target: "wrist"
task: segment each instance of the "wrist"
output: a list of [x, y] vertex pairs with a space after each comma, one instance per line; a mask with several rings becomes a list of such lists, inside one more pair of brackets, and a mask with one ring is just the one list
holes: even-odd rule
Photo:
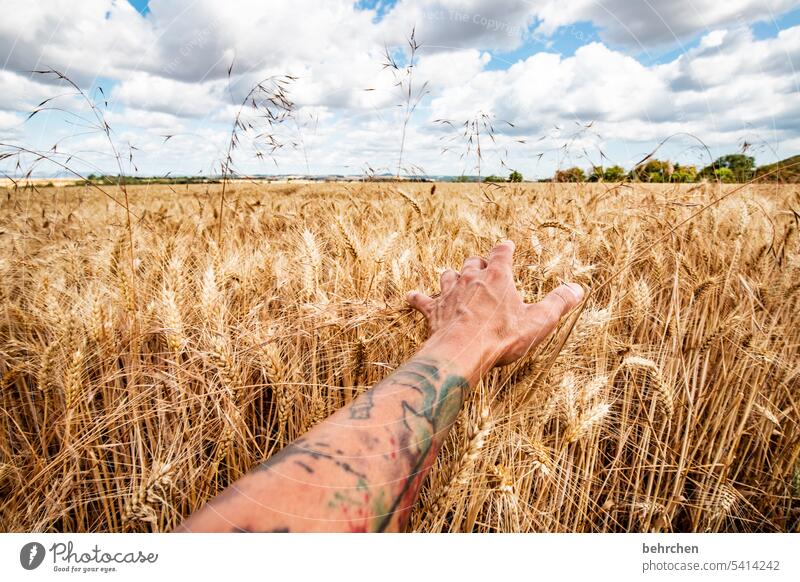
[[466, 378], [471, 386], [475, 385], [485, 373], [494, 367], [503, 351], [502, 344], [499, 340], [491, 338], [484, 330], [474, 329], [464, 326], [452, 326], [435, 332], [426, 340], [418, 354], [437, 358], [447, 362], [453, 369], [452, 371]]

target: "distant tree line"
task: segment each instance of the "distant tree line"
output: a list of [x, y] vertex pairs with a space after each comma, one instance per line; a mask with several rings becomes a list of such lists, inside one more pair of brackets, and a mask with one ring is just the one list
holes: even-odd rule
[[[756, 167], [754, 157], [741, 154], [729, 154], [700, 169], [693, 165], [684, 165], [667, 160], [651, 159], [636, 166], [628, 172], [618, 164], [606, 167], [596, 166], [587, 171], [576, 166], [556, 171], [552, 179], [539, 181], [570, 182], [614, 182], [629, 181], [659, 183], [689, 183], [701, 181], [717, 181], [725, 183], [741, 183], [756, 179], [775, 182], [800, 183], [800, 155], [791, 157], [772, 164]], [[178, 184], [219, 183], [219, 178], [200, 176], [163, 176], [159, 177], [123, 177], [126, 184]], [[523, 174], [513, 169], [507, 177], [491, 175], [485, 177], [461, 175], [452, 179], [456, 182], [520, 183], [524, 181]], [[87, 183], [114, 185], [120, 182], [120, 176], [91, 174], [87, 179]], [[412, 179], [426, 181], [422, 177]], [[392, 175], [385, 179], [395, 179]]]
[[556, 182], [617, 182], [626, 180], [639, 182], [662, 183], [688, 183], [702, 181], [717, 181], [725, 183], [742, 183], [764, 176], [764, 180], [791, 182], [797, 182], [800, 175], [800, 155], [766, 166], [756, 167], [754, 157], [741, 154], [728, 154], [719, 158], [712, 163], [700, 169], [693, 165], [683, 165], [666, 160], [651, 159], [638, 165], [629, 171], [618, 165], [613, 165], [609, 167], [595, 166], [587, 172], [578, 166], [556, 171], [552, 180]]
[[510, 173], [508, 178], [504, 178], [499, 176], [493, 175], [488, 176], [484, 178], [484, 182], [523, 182], [523, 176], [519, 171], [514, 170]]
[[122, 182], [130, 185], [145, 184], [149, 185], [204, 184], [208, 183], [213, 184], [220, 183], [220, 179], [201, 176], [171, 176], [149, 177], [127, 176], [122, 177], [114, 175], [99, 175], [91, 174], [84, 180], [85, 184], [106, 185], [116, 185]]

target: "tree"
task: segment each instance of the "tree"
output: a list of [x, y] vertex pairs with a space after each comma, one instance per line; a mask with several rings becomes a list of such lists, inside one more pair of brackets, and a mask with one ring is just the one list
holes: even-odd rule
[[796, 155], [771, 164], [761, 166], [757, 168], [755, 176], [762, 181], [766, 181], [782, 183], [800, 183], [800, 155]]
[[616, 182], [624, 180], [626, 174], [624, 168], [618, 165], [614, 165], [604, 170], [603, 175], [603, 180], [607, 182]]
[[484, 178], [484, 182], [504, 182], [507, 180], [504, 178], [499, 176], [493, 175], [489, 175]]
[[741, 154], [728, 154], [717, 159], [710, 165], [705, 167], [700, 173], [700, 177], [716, 179], [718, 170], [730, 170], [731, 174], [724, 172], [723, 173], [731, 182], [746, 182], [753, 178], [755, 171], [755, 161], [754, 157]]
[[565, 170], [559, 170], [555, 173], [554, 180], [556, 182], [582, 182], [586, 181], [585, 172], [580, 168], [576, 167], [572, 167]]
[[615, 182], [624, 180], [626, 174], [625, 169], [618, 165], [614, 165], [604, 169], [602, 166], [593, 166], [592, 170], [587, 179], [588, 182]]
[[722, 167], [714, 170], [714, 179], [721, 182], [726, 183], [731, 183], [738, 182], [735, 172], [729, 168]]
[[590, 174], [587, 179], [588, 182], [600, 182], [604, 181], [604, 171], [602, 166], [593, 166]]
[[661, 160], [653, 159], [637, 166], [631, 171], [630, 176], [632, 180], [647, 182], [669, 182], [674, 170], [672, 163], [668, 160]]
[[685, 183], [696, 181], [698, 173], [697, 169], [694, 165], [686, 166], [681, 166], [680, 164], [676, 164], [673, 173], [670, 178], [670, 181], [674, 182]]
[[513, 170], [510, 174], [508, 180], [510, 182], [522, 182], [523, 180], [523, 175], [519, 172], [515, 170]]

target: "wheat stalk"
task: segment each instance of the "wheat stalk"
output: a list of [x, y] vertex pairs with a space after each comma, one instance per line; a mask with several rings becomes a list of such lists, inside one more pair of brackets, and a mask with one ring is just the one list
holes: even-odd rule
[[[794, 199], [792, 187], [752, 185], [733, 194], [713, 217], [693, 209], [707, 187], [631, 183], [622, 197], [606, 185], [526, 184], [484, 195], [485, 186], [441, 183], [400, 186], [420, 210], [384, 183], [338, 184], [261, 183], [227, 180], [223, 245], [216, 235], [219, 218], [207, 202], [219, 200], [221, 184], [127, 186], [132, 213], [142, 218], [131, 246], [119, 206], [91, 187], [44, 188], [36, 197], [11, 188], [0, 195], [0, 245], [2, 320], [0, 327], [0, 380], [5, 420], [0, 423], [0, 516], [12, 531], [159, 531], [171, 528], [240, 474], [333, 412], [413, 355], [426, 334], [423, 320], [406, 309], [402, 296], [413, 287], [435, 296], [441, 268], [458, 268], [465, 256], [486, 255], [500, 235], [516, 240], [514, 278], [529, 301], [537, 301], [563, 279], [576, 277], [591, 290], [578, 313], [516, 366], [494, 370], [483, 379], [441, 450], [410, 521], [418, 531], [786, 531], [792, 524], [791, 501], [800, 494], [800, 427], [794, 395], [800, 388], [797, 364], [800, 328], [796, 292], [798, 237], [787, 209]], [[336, 223], [344, 224], [358, 261]]]

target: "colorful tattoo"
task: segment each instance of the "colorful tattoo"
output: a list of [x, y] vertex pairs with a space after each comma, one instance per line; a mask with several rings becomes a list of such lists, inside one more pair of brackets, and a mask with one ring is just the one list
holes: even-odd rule
[[418, 398], [402, 400], [402, 420], [407, 433], [400, 435], [401, 453], [410, 466], [410, 470], [393, 500], [388, 512], [378, 518], [376, 531], [384, 531], [396, 516], [399, 530], [405, 527], [414, 500], [430, 467], [434, 461], [446, 431], [454, 421], [463, 403], [468, 387], [467, 379], [452, 374], [441, 381], [438, 364], [428, 361], [412, 361], [390, 377], [392, 384], [406, 387], [417, 393]]
[[[443, 374], [441, 364], [433, 359], [416, 358], [406, 364], [351, 403], [348, 415], [354, 429], [350, 440], [332, 444], [320, 431], [310, 438], [302, 437], [284, 448], [258, 467], [257, 472], [268, 471], [288, 462], [299, 468], [315, 482], [323, 476], [325, 467], [334, 467], [352, 479], [350, 487], [338, 480], [338, 486], [329, 486], [330, 496], [327, 507], [337, 513], [350, 531], [384, 531], [393, 526], [400, 530], [406, 526], [412, 506], [424, 479], [433, 463], [447, 432], [459, 413], [469, 388], [467, 380], [461, 376]], [[384, 451], [384, 463], [374, 464], [363, 458], [365, 452], [374, 450]], [[360, 422], [371, 420], [376, 410], [380, 410], [379, 418], [390, 421], [377, 426]], [[245, 526], [238, 531], [252, 531]]]

